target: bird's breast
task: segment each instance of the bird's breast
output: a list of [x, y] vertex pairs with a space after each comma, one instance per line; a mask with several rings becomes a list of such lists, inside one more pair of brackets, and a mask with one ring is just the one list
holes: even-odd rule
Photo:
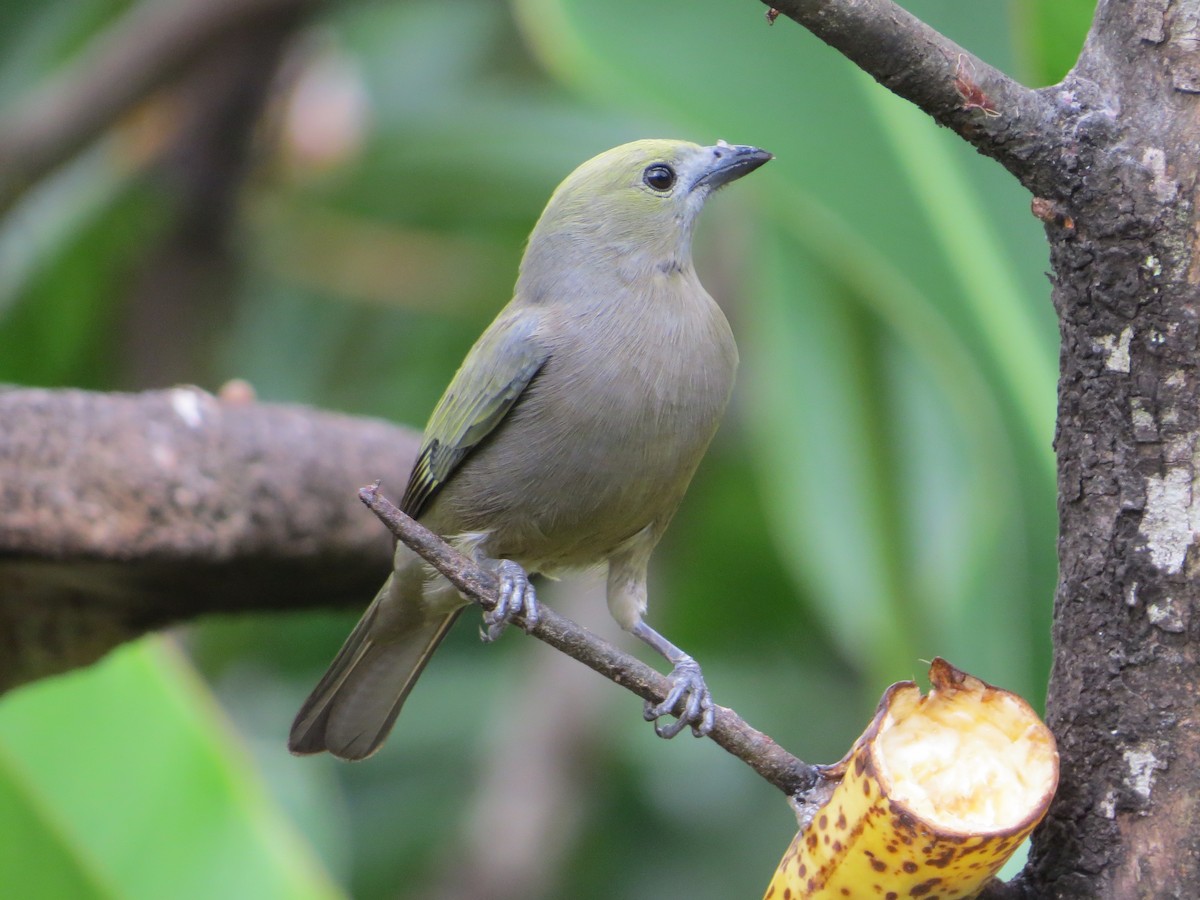
[[438, 518], [449, 516], [457, 530], [492, 533], [487, 552], [517, 560], [533, 571], [591, 565], [604, 559], [622, 542], [658, 520], [665, 522], [678, 504], [724, 413], [737, 365], [737, 351], [726, 320], [712, 299], [702, 294], [663, 309], [648, 308], [631, 317], [611, 308], [563, 321], [550, 335], [551, 354], [546, 364], [495, 432], [465, 461], [438, 503]]

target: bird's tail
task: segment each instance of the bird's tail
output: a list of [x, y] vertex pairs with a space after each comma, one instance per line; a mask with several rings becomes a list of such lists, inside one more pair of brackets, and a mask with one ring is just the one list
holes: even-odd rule
[[361, 760], [373, 754], [384, 742], [417, 678], [461, 611], [462, 607], [426, 617], [413, 615], [383, 624], [381, 618], [393, 619], [392, 610], [384, 607], [396, 605], [393, 575], [382, 588], [296, 716], [289, 735], [288, 749], [294, 754], [310, 754], [325, 751], [345, 760]]

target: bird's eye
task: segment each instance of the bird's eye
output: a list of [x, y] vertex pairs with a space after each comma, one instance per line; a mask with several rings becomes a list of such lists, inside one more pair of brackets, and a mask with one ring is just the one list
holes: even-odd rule
[[659, 163], [646, 168], [643, 174], [643, 180], [646, 185], [655, 190], [661, 192], [669, 190], [674, 184], [676, 179], [676, 172], [668, 165]]

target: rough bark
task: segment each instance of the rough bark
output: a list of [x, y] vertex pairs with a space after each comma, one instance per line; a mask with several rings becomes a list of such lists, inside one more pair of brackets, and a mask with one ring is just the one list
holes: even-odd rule
[[392, 541], [358, 502], [355, 489], [378, 478], [402, 490], [420, 440], [414, 432], [377, 421], [340, 416], [302, 408], [218, 399], [193, 387], [126, 395], [74, 391], [0, 390], [0, 690], [92, 661], [117, 644], [158, 627], [209, 613], [365, 604], [389, 571]]
[[1014, 890], [1036, 897], [1200, 897], [1200, 678], [1196, 532], [1200, 525], [1200, 398], [1196, 197], [1200, 151], [1200, 0], [1100, 0], [1090, 35], [1074, 70], [1058, 85], [1038, 91], [1023, 89], [886, 0], [794, 0], [774, 5], [1003, 165], [1034, 193], [1033, 212], [1045, 222], [1051, 251], [1053, 297], [1062, 336], [1057, 434], [1060, 579], [1055, 598], [1053, 667], [1046, 714], [1063, 756], [1060, 789], [1049, 817], [1034, 837], [1030, 864]]
[[1034, 843], [1031, 878], [1046, 895], [1104, 897], [1192, 897], [1200, 895], [1200, 719], [1198, 715], [1196, 532], [1199, 525], [1200, 382], [1196, 368], [1198, 344], [1196, 224], [1200, 55], [1195, 47], [1200, 3], [1150, 1], [1118, 3], [1105, 0], [1067, 87], [1097, 96], [1096, 110], [1076, 123], [1077, 166], [1057, 197], [1075, 227], [1047, 226], [1062, 341], [1057, 448], [1059, 476], [1060, 568], [1054, 623], [1055, 661], [1048, 700], [1048, 719], [1063, 749], [1062, 785], [1051, 818]]

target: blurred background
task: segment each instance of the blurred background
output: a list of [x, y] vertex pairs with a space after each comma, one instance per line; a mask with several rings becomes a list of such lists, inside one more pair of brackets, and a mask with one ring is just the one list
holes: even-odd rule
[[[324, 2], [254, 1], [263, 13], [201, 44], [173, 78], [47, 173], [0, 172], [0, 383], [127, 390], [247, 378], [262, 400], [296, 402], [420, 426], [468, 347], [508, 297], [526, 236], [553, 187], [579, 162], [615, 144], [650, 136], [758, 144], [778, 159], [710, 204], [696, 241], [697, 268], [733, 323], [744, 361], [731, 411], [654, 563], [649, 621], [698, 658], [718, 699], [807, 761], [834, 762], [863, 728], [886, 684], [922, 675], [935, 654], [1041, 704], [1050, 660], [1048, 628], [1056, 568], [1053, 433], [1056, 339], [1041, 228], [1015, 181], [783, 17], [770, 27], [758, 2], [607, 0]], [[519, 634], [484, 648], [464, 620], [421, 681], [386, 749], [363, 765], [288, 756], [284, 740], [293, 714], [355, 621], [354, 611], [209, 621], [121, 649], [90, 669], [18, 689], [0, 703], [0, 893], [13, 897], [759, 897], [796, 827], [779, 793], [708, 741], [656, 739], [632, 696]], [[192, 6], [216, 15], [237, 5], [216, 0], [7, 0], [0, 8], [0, 124], [59, 115], [56, 88], [116, 40]], [[905, 5], [973, 52], [1031, 85], [1055, 83], [1074, 60], [1093, 10], [1090, 0], [953, 3], [911, 0]], [[549, 584], [544, 598], [632, 652], [643, 652], [607, 618], [597, 578]], [[119, 94], [126, 72], [102, 73]]]

